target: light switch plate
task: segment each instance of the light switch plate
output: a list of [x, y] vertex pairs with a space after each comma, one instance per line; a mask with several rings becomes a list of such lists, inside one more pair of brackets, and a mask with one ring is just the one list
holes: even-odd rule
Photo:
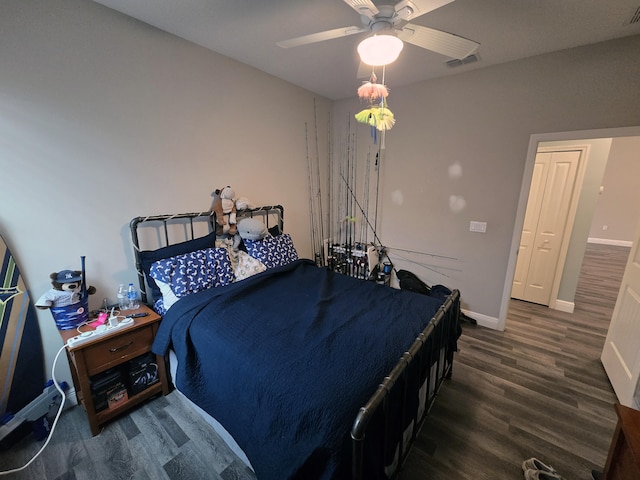
[[487, 222], [471, 221], [470, 224], [469, 230], [473, 232], [486, 233]]

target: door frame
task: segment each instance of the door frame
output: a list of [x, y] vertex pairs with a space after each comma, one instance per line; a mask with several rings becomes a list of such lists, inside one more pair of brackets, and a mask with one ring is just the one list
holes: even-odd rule
[[633, 136], [640, 136], [640, 126], [633, 126], [629, 127], [608, 128], [567, 132], [561, 132], [537, 134], [532, 134], [529, 142], [518, 204], [512, 237], [501, 304], [496, 328], [504, 331], [509, 306], [511, 291], [521, 234], [524, 222], [524, 216], [535, 163], [535, 158], [538, 148], [538, 144], [542, 142], [559, 141], [574, 141], [579, 142], [580, 140], [602, 138], [611, 138]]

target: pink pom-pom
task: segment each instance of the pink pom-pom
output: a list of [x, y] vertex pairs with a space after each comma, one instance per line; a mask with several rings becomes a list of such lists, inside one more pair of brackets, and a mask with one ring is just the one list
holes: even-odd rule
[[374, 99], [381, 98], [385, 98], [389, 95], [386, 86], [379, 84], [370, 82], [366, 82], [358, 88], [358, 94], [359, 98]]

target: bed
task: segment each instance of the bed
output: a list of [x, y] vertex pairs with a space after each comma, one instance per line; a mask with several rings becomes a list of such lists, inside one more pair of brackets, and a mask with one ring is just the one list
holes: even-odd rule
[[[393, 479], [397, 475], [444, 380], [450, 377], [459, 329], [459, 292], [455, 289], [445, 301], [333, 272], [297, 255], [291, 237], [283, 231], [283, 207], [269, 206], [239, 212], [238, 219], [247, 216], [263, 219], [270, 233], [264, 240], [242, 242], [242, 259], [257, 260], [265, 268], [238, 268], [237, 259], [225, 260], [223, 250], [232, 256], [227, 243], [216, 234], [216, 221], [206, 212], [133, 218], [130, 226], [143, 300], [164, 314], [152, 350], [169, 358], [174, 386], [196, 406], [261, 480], [304, 479]], [[209, 280], [194, 282], [193, 271]], [[142, 242], [150, 239], [155, 248], [147, 249]], [[175, 242], [176, 231], [188, 239]]]

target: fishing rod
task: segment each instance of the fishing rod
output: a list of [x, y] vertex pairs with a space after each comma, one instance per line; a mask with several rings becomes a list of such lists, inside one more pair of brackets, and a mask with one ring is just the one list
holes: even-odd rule
[[314, 222], [314, 214], [313, 193], [312, 195], [313, 187], [312, 172], [311, 161], [309, 153], [308, 130], [308, 125], [305, 121], [305, 134], [306, 156], [308, 170], [309, 192], [310, 230], [310, 234], [312, 246], [314, 256], [317, 262], [317, 257], [316, 244]]
[[[367, 153], [365, 167], [364, 192], [363, 202], [364, 210], [368, 212], [369, 210], [370, 183], [371, 154], [370, 148]], [[364, 238], [363, 243], [368, 243], [368, 230], [363, 222], [361, 225], [361, 242]]]
[[[353, 243], [353, 233], [352, 212], [353, 206], [352, 202], [353, 194], [349, 197], [348, 192], [345, 192], [346, 200], [346, 213], [345, 222], [348, 234], [346, 243], [349, 250], [349, 259], [351, 247]], [[346, 179], [347, 185], [351, 186], [352, 172], [352, 163], [354, 158], [354, 154], [353, 150], [354, 146], [354, 132], [351, 132], [349, 140], [350, 146], [348, 161], [346, 171], [347, 181]]]
[[[348, 130], [346, 160], [346, 164], [345, 168], [348, 175], [350, 169], [351, 149], [352, 136], [351, 129], [351, 121], [349, 117]], [[344, 204], [345, 212], [344, 218], [348, 220], [349, 214], [349, 199], [347, 189], [344, 190], [345, 200]], [[349, 234], [349, 224], [343, 221], [345, 238], [344, 239], [344, 245], [348, 244]], [[348, 189], [348, 182], [344, 178], [344, 171], [340, 174], [344, 181]]]
[[317, 181], [317, 197], [319, 225], [319, 238], [316, 238], [317, 244], [317, 251], [320, 252], [319, 265], [324, 265], [324, 250], [322, 247], [322, 242], [324, 238], [323, 219], [324, 218], [322, 204], [322, 197], [320, 175], [320, 164], [319, 147], [318, 136], [317, 113], [316, 100], [315, 96], [313, 100], [314, 122], [315, 151], [316, 159], [316, 167], [317, 173], [316, 177]]
[[[347, 235], [346, 239], [346, 243], [350, 250], [351, 242], [352, 228], [351, 221], [351, 217], [352, 203], [347, 191], [345, 191], [345, 199], [346, 213], [345, 222]], [[348, 141], [349, 143], [349, 147], [347, 159], [346, 172], [347, 178], [351, 178], [351, 173], [353, 154], [353, 142], [354, 132], [349, 131], [349, 137]], [[348, 188], [349, 186], [349, 181], [345, 180]]]
[[[354, 190], [354, 198], [357, 198], [358, 180], [358, 145], [356, 135], [354, 131], [354, 143], [353, 154], [354, 158], [352, 168], [352, 176], [351, 180]], [[351, 217], [353, 232], [353, 237], [352, 246], [357, 242], [356, 220], [356, 215], [354, 215], [354, 203], [352, 198], [351, 209]]]
[[[398, 257], [402, 260], [408, 263], [420, 266], [437, 274], [443, 276], [447, 278], [451, 278], [450, 276], [437, 269], [436, 268], [424, 263], [409, 259], [401, 255], [394, 255]], [[438, 266], [438, 268], [444, 269], [459, 273], [463, 271], [461, 269], [457, 269], [445, 267]], [[389, 248], [393, 251], [393, 246]], [[395, 271], [395, 266], [394, 269]]]
[[371, 229], [374, 236], [375, 240], [379, 242], [380, 246], [382, 246], [382, 243], [371, 223], [368, 218], [362, 207], [355, 197], [353, 197], [353, 192], [342, 173], [340, 175], [342, 179], [346, 183], [346, 188], [351, 195], [353, 200], [359, 209], [363, 217]]
[[409, 253], [413, 253], [423, 255], [439, 258], [451, 260], [459, 260], [458, 258], [446, 256], [435, 254], [406, 249], [404, 249], [396, 247], [387, 247], [393, 250], [401, 251]]
[[376, 152], [375, 159], [375, 163], [377, 175], [376, 182], [376, 193], [375, 206], [374, 227], [374, 231], [378, 230], [377, 229], [378, 214], [379, 196], [380, 172], [380, 150], [378, 147], [378, 152]]
[[[327, 123], [327, 140], [329, 156], [329, 160], [327, 182], [327, 192], [328, 190], [327, 199], [328, 203], [327, 216], [327, 225], [329, 242], [332, 242], [333, 236], [333, 228], [332, 224], [333, 218], [333, 213], [331, 208], [333, 195], [333, 170], [335, 158], [333, 150], [332, 135], [331, 136], [332, 128], [332, 117], [330, 111]], [[325, 264], [328, 264], [329, 260], [327, 257], [325, 260]], [[323, 247], [327, 239], [323, 239]], [[327, 251], [326, 253], [328, 258], [330, 251]]]

